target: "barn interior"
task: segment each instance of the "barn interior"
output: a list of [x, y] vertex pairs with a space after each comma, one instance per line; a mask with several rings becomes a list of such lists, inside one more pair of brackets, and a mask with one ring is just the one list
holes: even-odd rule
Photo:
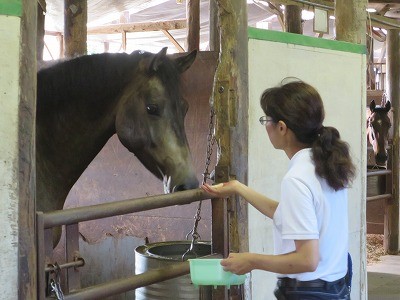
[[[188, 9], [186, 2], [177, 0], [145, 1], [102, 1], [88, 0], [87, 5], [87, 54], [107, 52], [131, 52], [138, 49], [157, 53], [162, 47], [168, 46], [168, 53], [180, 53], [188, 50]], [[100, 203], [125, 198], [156, 194], [162, 191], [161, 185], [154, 181], [153, 176], [136, 161], [130, 155], [114, 136], [72, 189], [66, 203], [66, 208], [75, 206]], [[80, 225], [80, 233], [85, 242], [81, 246], [82, 255], [95, 252], [100, 256], [103, 251], [99, 245], [103, 242], [108, 248], [111, 238], [129, 236], [131, 240], [120, 242], [132, 249], [144, 242], [154, 242], [180, 240], [191, 227], [193, 212], [197, 209], [195, 204], [177, 208], [167, 208], [136, 214], [127, 218], [110, 218], [96, 222], [87, 222]], [[199, 40], [198, 49], [204, 52], [191, 72], [183, 76], [189, 91], [193, 92], [197, 86], [202, 88], [193, 93], [199, 96], [194, 98], [190, 92], [186, 93], [191, 102], [186, 126], [198, 173], [202, 174], [204, 166], [205, 140], [207, 135], [209, 112], [207, 108], [212, 91], [212, 70], [216, 67], [217, 56], [215, 46], [210, 45], [210, 14], [213, 2], [201, 0], [199, 4]], [[268, 1], [250, 0], [246, 4], [248, 26], [258, 28], [280, 31], [285, 31], [285, 9], [287, 5], [301, 5], [301, 34], [331, 40], [336, 40], [334, 8], [334, 1]], [[395, 1], [369, 1], [367, 5], [367, 37], [368, 61], [367, 84], [368, 91], [367, 104], [373, 99], [379, 103], [385, 90], [386, 36], [388, 28], [399, 26], [400, 14], [400, 4]], [[43, 3], [45, 14], [44, 60], [52, 60], [64, 57], [63, 39], [64, 25], [63, 3], [59, 1], [49, 0]], [[388, 194], [386, 176], [369, 176], [368, 197], [374, 200], [367, 204], [368, 233], [383, 234], [385, 208], [382, 201], [376, 201], [376, 197]], [[199, 231], [204, 240], [211, 240], [211, 203], [204, 201]], [[89, 285], [99, 281], [97, 274], [102, 272], [94, 259], [91, 263], [90, 272], [82, 274], [86, 281], [82, 285]], [[315, 28], [315, 8], [326, 12], [326, 28], [323, 32]], [[120, 263], [111, 260], [106, 269], [125, 270]], [[369, 149], [368, 164], [374, 165], [372, 150]], [[106, 182], [115, 188], [101, 190]], [[60, 254], [65, 251], [62, 246], [55, 250]], [[113, 253], [113, 257], [120, 257], [124, 253]], [[210, 74], [210, 76], [196, 76], [196, 74]], [[136, 176], [132, 184], [132, 172]], [[114, 169], [110, 177], [109, 169]], [[146, 185], [146, 190], [138, 188]]]
[[[218, 37], [216, 14], [222, 10], [217, 5], [226, 1], [140, 0], [95, 0], [79, 1], [38, 0], [38, 23], [37, 58], [38, 66], [84, 54], [131, 52], [138, 49], [155, 53], [168, 46], [168, 53], [176, 57], [195, 49], [200, 50], [194, 64], [182, 77], [183, 97], [189, 101], [189, 110], [184, 123], [199, 182], [208, 170], [216, 167], [216, 183], [230, 179], [230, 171], [241, 179], [247, 179], [247, 145], [235, 142], [249, 133], [242, 127], [245, 120], [247, 94], [231, 84], [245, 85], [241, 76], [248, 71], [242, 61], [232, 63], [226, 54], [227, 47]], [[38, 259], [19, 255], [18, 261], [26, 268], [26, 261], [38, 265], [38, 280], [41, 290], [45, 285], [48, 291], [38, 290], [39, 299], [45, 299], [45, 294], [59, 298], [51, 287], [49, 274], [61, 276], [61, 290], [67, 291], [67, 299], [80, 299], [80, 292], [89, 295], [93, 286], [110, 293], [113, 281], [120, 290], [103, 300], [142, 299], [142, 292], [132, 291], [132, 286], [144, 286], [130, 275], [144, 265], [137, 266], [137, 256], [144, 246], [163, 242], [179, 244], [184, 240], [194, 239], [193, 230], [198, 230], [200, 240], [206, 243], [213, 241], [216, 252], [226, 255], [228, 251], [248, 250], [247, 208], [240, 202], [203, 199], [201, 209], [197, 202], [187, 200], [187, 204], [149, 210], [67, 225], [64, 229], [61, 243], [53, 250], [49, 242], [51, 238], [48, 228], [40, 228]], [[65, 206], [65, 211], [82, 206], [100, 205], [123, 199], [134, 199], [163, 194], [164, 186], [113, 136], [82, 175], [69, 194]], [[247, 0], [246, 4], [232, 3], [246, 14], [246, 27], [265, 29], [286, 33], [298, 33], [317, 39], [335, 41], [343, 37], [335, 18], [343, 20], [343, 15], [348, 12], [344, 6], [335, 11], [336, 0], [281, 0], [275, 1]], [[377, 102], [393, 94], [393, 82], [389, 79], [391, 91], [387, 85], [388, 53], [396, 53], [388, 41], [390, 34], [400, 29], [400, 3], [396, 0], [365, 0], [366, 16], [366, 68], [365, 83], [360, 84], [362, 90], [367, 92], [364, 108], [356, 107], [362, 121], [349, 135], [365, 131], [364, 112], [372, 98]], [[358, 185], [366, 180], [366, 200], [351, 206], [356, 215], [350, 222], [356, 223], [357, 231], [353, 236], [353, 245], [365, 245], [362, 219], [366, 218], [366, 232], [383, 235], [386, 253], [398, 254], [398, 231], [392, 229], [398, 225], [398, 202], [392, 201], [399, 192], [393, 188], [392, 180], [398, 178], [398, 170], [392, 167], [399, 159], [391, 154], [385, 168], [368, 172], [360, 171]], [[360, 247], [357, 254], [356, 273], [357, 285], [353, 291], [359, 298], [382, 299], [397, 299], [399, 293], [393, 277], [384, 280], [378, 273], [374, 293], [366, 296], [366, 262], [363, 257], [366, 250]], [[225, 165], [224, 157], [217, 157], [222, 149], [213, 144], [210, 152], [210, 131], [214, 130], [211, 117], [210, 103], [232, 103], [235, 98], [245, 99], [230, 110], [240, 111], [237, 119], [219, 107], [218, 112], [224, 121], [219, 123], [216, 131], [222, 136], [228, 136], [228, 144], [234, 145], [231, 153], [237, 165], [231, 169]], [[264, 285], [257, 281], [236, 287], [201, 290], [204, 299], [247, 299], [252, 292], [259, 295], [253, 285]], [[87, 17], [72, 39], [78, 38], [85, 48], [73, 49], [70, 33], [71, 20], [65, 15], [78, 13]], [[21, 268], [18, 280], [23, 284], [19, 295], [37, 290], [35, 275], [27, 276], [29, 269]], [[372, 148], [358, 144], [361, 154], [357, 162], [375, 165]], [[222, 68], [228, 69], [225, 64], [227, 56], [234, 67], [229, 80], [216, 81], [215, 73]], [[162, 286], [161, 298], [174, 299], [177, 285], [186, 285], [178, 280], [170, 286]], [[392, 132], [389, 141], [390, 153], [395, 153], [399, 146], [392, 143], [396, 132]], [[27, 228], [44, 225], [41, 213]], [[13, 51], [6, 51], [7, 55], [0, 62], [7, 72], [8, 63], [7, 59]], [[22, 253], [36, 242], [30, 240], [21, 244]], [[357, 195], [362, 194], [365, 187], [356, 186]], [[239, 53], [247, 59], [247, 52], [239, 49]], [[188, 274], [186, 264], [179, 272]], [[0, 76], [0, 92], [5, 87]], [[201, 221], [196, 223], [197, 213], [201, 213]], [[223, 23], [225, 34], [230, 23]], [[334, 121], [340, 124], [340, 116], [335, 116]], [[1, 24], [7, 24], [0, 13]], [[93, 294], [87, 299], [100, 299]], [[239, 39], [243, 45], [243, 29]], [[296, 15], [292, 19], [287, 17], [289, 13]], [[238, 124], [237, 130], [228, 130]], [[145, 292], [154, 292], [150, 286]], [[364, 64], [360, 59], [355, 66]], [[25, 232], [18, 239], [24, 240]], [[1, 121], [0, 133], [4, 133]], [[382, 296], [382, 290], [390, 296]], [[363, 72], [357, 79], [365, 77]], [[365, 204], [366, 213], [361, 211]], [[226, 22], [225, 15], [219, 15]], [[161, 278], [158, 272], [154, 278]], [[343, 14], [337, 17], [337, 11]]]

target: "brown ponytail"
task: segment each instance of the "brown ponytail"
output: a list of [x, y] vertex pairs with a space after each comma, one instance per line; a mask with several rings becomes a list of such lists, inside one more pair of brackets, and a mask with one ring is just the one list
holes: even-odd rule
[[261, 106], [265, 114], [270, 117], [276, 122], [282, 121], [292, 130], [299, 142], [309, 145], [312, 149], [312, 158], [315, 164], [315, 170], [317, 175], [326, 180], [330, 187], [336, 190], [340, 190], [349, 186], [355, 174], [355, 168], [351, 160], [348, 144], [340, 139], [340, 135], [337, 129], [333, 127], [323, 127], [323, 122], [325, 114], [322, 100], [318, 92], [310, 85], [301, 81], [295, 81], [265, 90], [260, 101]]

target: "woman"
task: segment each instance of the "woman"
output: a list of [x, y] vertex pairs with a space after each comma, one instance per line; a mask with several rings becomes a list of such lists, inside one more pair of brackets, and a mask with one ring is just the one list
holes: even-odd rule
[[221, 262], [224, 269], [237, 274], [242, 274], [258, 269], [278, 273], [278, 280], [275, 296], [279, 299], [350, 299], [346, 277], [348, 266], [348, 246], [347, 189], [353, 178], [355, 170], [350, 157], [348, 144], [342, 141], [336, 128], [323, 126], [324, 112], [322, 100], [316, 89], [301, 80], [284, 84], [264, 91], [260, 102], [265, 115], [260, 118], [261, 125], [265, 125], [270, 140], [274, 148], [283, 150], [290, 160], [288, 170], [281, 183], [281, 198], [279, 203], [253, 190], [236, 180], [214, 186], [203, 185], [203, 189], [213, 197], [223, 197], [237, 193], [262, 213], [273, 220], [274, 228], [274, 255], [269, 255], [250, 253], [232, 253]]

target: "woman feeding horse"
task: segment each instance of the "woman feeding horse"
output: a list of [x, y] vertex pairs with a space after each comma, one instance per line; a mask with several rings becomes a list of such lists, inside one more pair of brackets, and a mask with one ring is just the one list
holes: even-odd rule
[[281, 198], [279, 202], [255, 191], [236, 180], [214, 186], [204, 185], [202, 188], [213, 197], [223, 197], [236, 194], [242, 197], [263, 214], [274, 221], [274, 245], [275, 251], [273, 255], [250, 253], [232, 253], [220, 263], [226, 270], [238, 274], [243, 274], [257, 269], [277, 273], [278, 279], [275, 295], [277, 299], [349, 299], [348, 260], [348, 210], [347, 189], [353, 178], [355, 170], [350, 157], [348, 144], [341, 140], [337, 128], [323, 126], [324, 110], [322, 99], [315, 88], [303, 81], [295, 81], [265, 90], [261, 97], [260, 103], [265, 115], [260, 118], [260, 123], [266, 127], [267, 134], [274, 148], [284, 151], [290, 160], [288, 170], [281, 183]]

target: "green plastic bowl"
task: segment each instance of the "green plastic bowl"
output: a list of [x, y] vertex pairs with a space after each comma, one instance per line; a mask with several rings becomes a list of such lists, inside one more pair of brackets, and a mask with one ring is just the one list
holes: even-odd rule
[[194, 285], [210, 285], [215, 287], [218, 286], [227, 286], [228, 288], [232, 285], [239, 285], [244, 283], [247, 275], [237, 275], [227, 271], [224, 271], [220, 263], [222, 259], [189, 259], [190, 267], [190, 272], [191, 280]]

